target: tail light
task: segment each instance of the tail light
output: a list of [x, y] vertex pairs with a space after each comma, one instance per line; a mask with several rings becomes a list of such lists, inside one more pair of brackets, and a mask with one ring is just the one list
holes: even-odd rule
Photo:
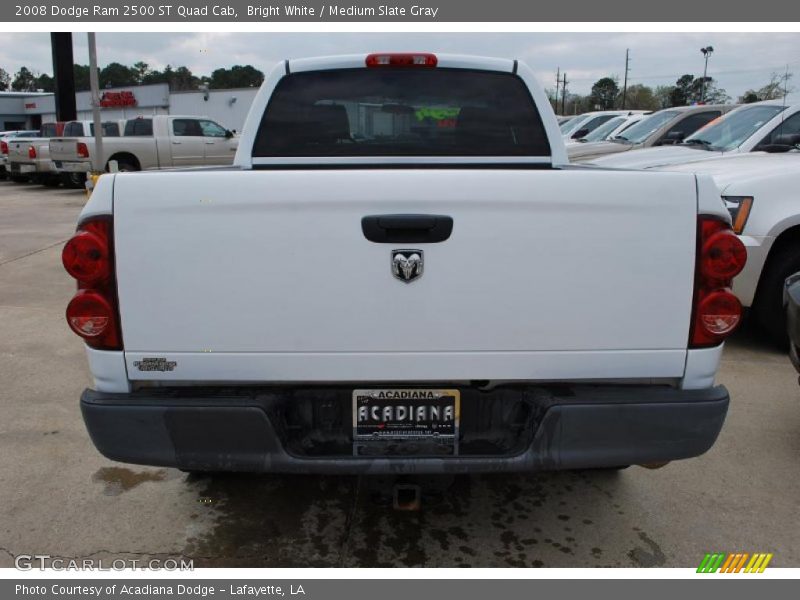
[[85, 285], [101, 283], [108, 280], [111, 274], [111, 259], [109, 255], [109, 243], [107, 237], [106, 223], [102, 221], [91, 221], [84, 224], [66, 244], [62, 252], [62, 262], [69, 275]]
[[28, 147], [28, 157], [31, 159], [36, 159], [37, 155], [37, 153], [35, 147], [31, 145], [31, 146]]
[[66, 244], [62, 252], [62, 261], [65, 269], [77, 281], [78, 291], [67, 306], [66, 315], [68, 326], [91, 347], [106, 350], [122, 350], [122, 341], [114, 270], [113, 237], [113, 223], [110, 217], [95, 217], [82, 222], [75, 234]]
[[84, 158], [89, 158], [89, 152], [87, 144], [83, 142], [77, 142], [77, 153], [79, 157]]
[[698, 348], [714, 346], [719, 344], [736, 329], [741, 320], [742, 308], [739, 301], [730, 290], [732, 280], [745, 266], [747, 255], [746, 248], [727, 223], [716, 217], [701, 215], [698, 222], [698, 235], [693, 313], [689, 348]]
[[8, 154], [9, 150], [7, 142], [3, 141], [0, 141], [0, 153], [4, 154]]
[[434, 54], [428, 53], [377, 53], [366, 56], [366, 67], [372, 67], [436, 67], [438, 63], [438, 59]]

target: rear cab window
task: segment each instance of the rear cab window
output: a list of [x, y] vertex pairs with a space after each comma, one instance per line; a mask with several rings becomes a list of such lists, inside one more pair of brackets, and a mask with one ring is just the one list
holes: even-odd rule
[[137, 119], [133, 119], [126, 122], [124, 134], [126, 136], [153, 136], [153, 124], [152, 119], [138, 118]]
[[53, 137], [57, 137], [57, 127], [55, 123], [46, 123], [41, 126], [41, 132], [40, 137], [46, 138]]
[[[65, 126], [63, 134], [64, 137], [82, 137], [86, 136], [83, 122], [70, 122]], [[101, 124], [103, 137], [119, 137], [120, 133], [120, 129], [118, 123], [114, 122], [103, 122]], [[94, 137], [95, 133], [94, 123], [89, 123], [89, 135]]]
[[84, 130], [82, 122], [70, 122], [66, 124], [63, 133], [64, 137], [82, 137], [84, 134]]
[[550, 146], [540, 116], [525, 84], [516, 74], [476, 70], [438, 68], [434, 69], [345, 69], [305, 72], [286, 75], [276, 86], [260, 124], [253, 147], [253, 157], [307, 157], [510, 156], [550, 157]]
[[177, 118], [172, 120], [172, 134], [176, 137], [202, 137], [203, 133], [198, 119]]

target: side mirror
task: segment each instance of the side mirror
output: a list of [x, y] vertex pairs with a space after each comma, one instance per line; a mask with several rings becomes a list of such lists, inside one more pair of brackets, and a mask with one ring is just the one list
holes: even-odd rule
[[776, 137], [773, 143], [778, 144], [791, 146], [795, 146], [800, 144], [800, 134], [795, 133], [793, 134], [781, 134]]
[[571, 139], [579, 139], [586, 136], [591, 131], [587, 128], [581, 128], [575, 132], [571, 135]]
[[674, 145], [682, 142], [686, 137], [684, 132], [678, 131], [670, 131], [661, 138], [655, 145]]
[[666, 139], [669, 140], [671, 144], [676, 144], [682, 142], [686, 138], [686, 134], [681, 131], [671, 131], [666, 134]]
[[230, 130], [227, 130], [226, 128], [225, 134], [225, 138], [228, 139], [234, 137], [234, 133]]
[[800, 143], [800, 134], [780, 134], [770, 143], [761, 144], [755, 148], [757, 150], [772, 153], [781, 153], [790, 151], [797, 148]]

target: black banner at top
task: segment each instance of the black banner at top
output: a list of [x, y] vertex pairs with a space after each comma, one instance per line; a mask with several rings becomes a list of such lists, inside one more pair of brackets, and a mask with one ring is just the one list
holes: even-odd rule
[[0, 3], [0, 19], [5, 22], [331, 22], [691, 22], [783, 22], [800, 21], [800, 3], [783, 0], [764, 0], [754, 3], [741, 0], [697, 2], [693, 0], [673, 0], [666, 2], [655, 0], [574, 0], [568, 3], [537, 0], [392, 0], [383, 3], [372, 0], [345, 0], [339, 3], [328, 0], [301, 0], [281, 2], [266, 0], [227, 0], [219, 2], [193, 1], [178, 3], [167, 0], [53, 0], [46, 1], [13, 0]]

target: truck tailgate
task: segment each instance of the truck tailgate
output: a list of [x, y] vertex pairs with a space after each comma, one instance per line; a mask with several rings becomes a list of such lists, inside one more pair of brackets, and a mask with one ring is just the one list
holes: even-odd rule
[[29, 155], [29, 147], [34, 146], [37, 150], [40, 146], [41, 139], [21, 139], [17, 139], [9, 140], [8, 144], [9, 148], [8, 157], [9, 162], [16, 163], [32, 163], [33, 159]]
[[[129, 378], [141, 379], [269, 381], [309, 380], [590, 379], [679, 377], [683, 374], [692, 302], [697, 208], [696, 182], [691, 174], [566, 170], [355, 169], [252, 171], [228, 170], [118, 175], [114, 187], [116, 263], [122, 327]], [[375, 243], [367, 240], [361, 230], [362, 216], [396, 214], [449, 215], [453, 220], [452, 236], [439, 243]], [[419, 250], [424, 254], [424, 274], [409, 284], [392, 275], [392, 250]]]
[[77, 151], [77, 144], [79, 140], [76, 138], [51, 138], [49, 144], [50, 157], [52, 161], [77, 160], [79, 159]]

